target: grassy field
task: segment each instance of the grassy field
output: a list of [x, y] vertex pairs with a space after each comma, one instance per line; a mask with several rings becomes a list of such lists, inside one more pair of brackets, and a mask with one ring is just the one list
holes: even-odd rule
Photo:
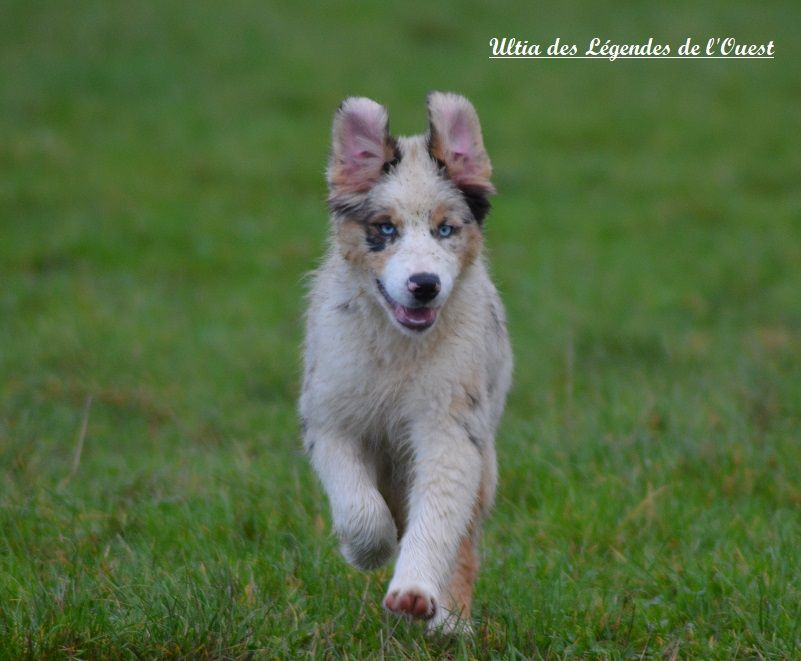
[[[479, 658], [788, 658], [801, 656], [801, 298], [801, 11], [797, 2], [630, 4], [615, 11], [562, 6], [547, 13], [533, 3], [339, 4], [239, 2], [6, 2], [0, 12], [0, 658], [306, 657]], [[332, 112], [344, 96], [363, 93], [388, 105], [396, 133], [424, 130], [424, 94], [434, 88], [467, 94], [479, 109], [500, 192], [486, 228], [494, 275], [507, 305], [516, 357], [515, 383], [498, 440], [501, 479], [497, 508], [486, 529], [473, 639], [424, 638], [419, 627], [390, 619], [379, 607], [390, 570], [367, 575], [349, 569], [338, 555], [325, 500], [300, 449], [296, 417], [305, 274], [321, 256], [327, 223], [323, 177]], [[777, 41], [774, 61], [488, 61], [487, 41], [497, 35], [585, 42], [595, 35], [626, 41], [733, 35], [744, 41]]]

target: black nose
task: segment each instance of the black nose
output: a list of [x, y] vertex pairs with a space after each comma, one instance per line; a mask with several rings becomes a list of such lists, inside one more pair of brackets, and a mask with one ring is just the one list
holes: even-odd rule
[[429, 273], [419, 273], [413, 275], [408, 279], [407, 286], [409, 290], [413, 295], [416, 300], [422, 303], [427, 303], [436, 297], [440, 290], [441, 286], [439, 276]]

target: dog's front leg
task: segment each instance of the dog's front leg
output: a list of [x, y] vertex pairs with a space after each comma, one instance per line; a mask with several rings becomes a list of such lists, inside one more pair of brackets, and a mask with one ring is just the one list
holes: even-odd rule
[[453, 572], [459, 546], [467, 531], [475, 510], [481, 476], [481, 456], [479, 450], [462, 427], [453, 423], [443, 427], [430, 429], [414, 435], [414, 474], [409, 503], [409, 524], [400, 544], [400, 551], [393, 578], [384, 601], [385, 607], [394, 612], [439, 623], [446, 617], [443, 596]]
[[341, 434], [308, 430], [306, 444], [310, 449], [312, 463], [329, 497], [334, 527], [340, 538], [342, 554], [349, 563], [361, 569], [373, 569], [382, 565], [391, 558], [397, 546], [397, 529], [387, 504], [377, 489], [376, 467], [357, 442]]

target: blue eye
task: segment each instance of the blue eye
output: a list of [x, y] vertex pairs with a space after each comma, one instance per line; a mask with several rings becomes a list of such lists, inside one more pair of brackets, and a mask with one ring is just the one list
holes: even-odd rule
[[438, 234], [440, 238], [447, 238], [452, 235], [454, 230], [453, 226], [445, 224], [441, 224], [438, 229]]
[[379, 230], [382, 235], [388, 237], [396, 235], [397, 231], [396, 227], [390, 223], [383, 223], [379, 225]]

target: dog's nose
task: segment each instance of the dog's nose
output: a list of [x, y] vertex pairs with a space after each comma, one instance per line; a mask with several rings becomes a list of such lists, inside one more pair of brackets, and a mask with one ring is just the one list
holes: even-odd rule
[[424, 303], [429, 302], [435, 298], [439, 292], [441, 287], [440, 279], [436, 274], [428, 273], [419, 273], [411, 276], [407, 282], [407, 287], [417, 301]]

